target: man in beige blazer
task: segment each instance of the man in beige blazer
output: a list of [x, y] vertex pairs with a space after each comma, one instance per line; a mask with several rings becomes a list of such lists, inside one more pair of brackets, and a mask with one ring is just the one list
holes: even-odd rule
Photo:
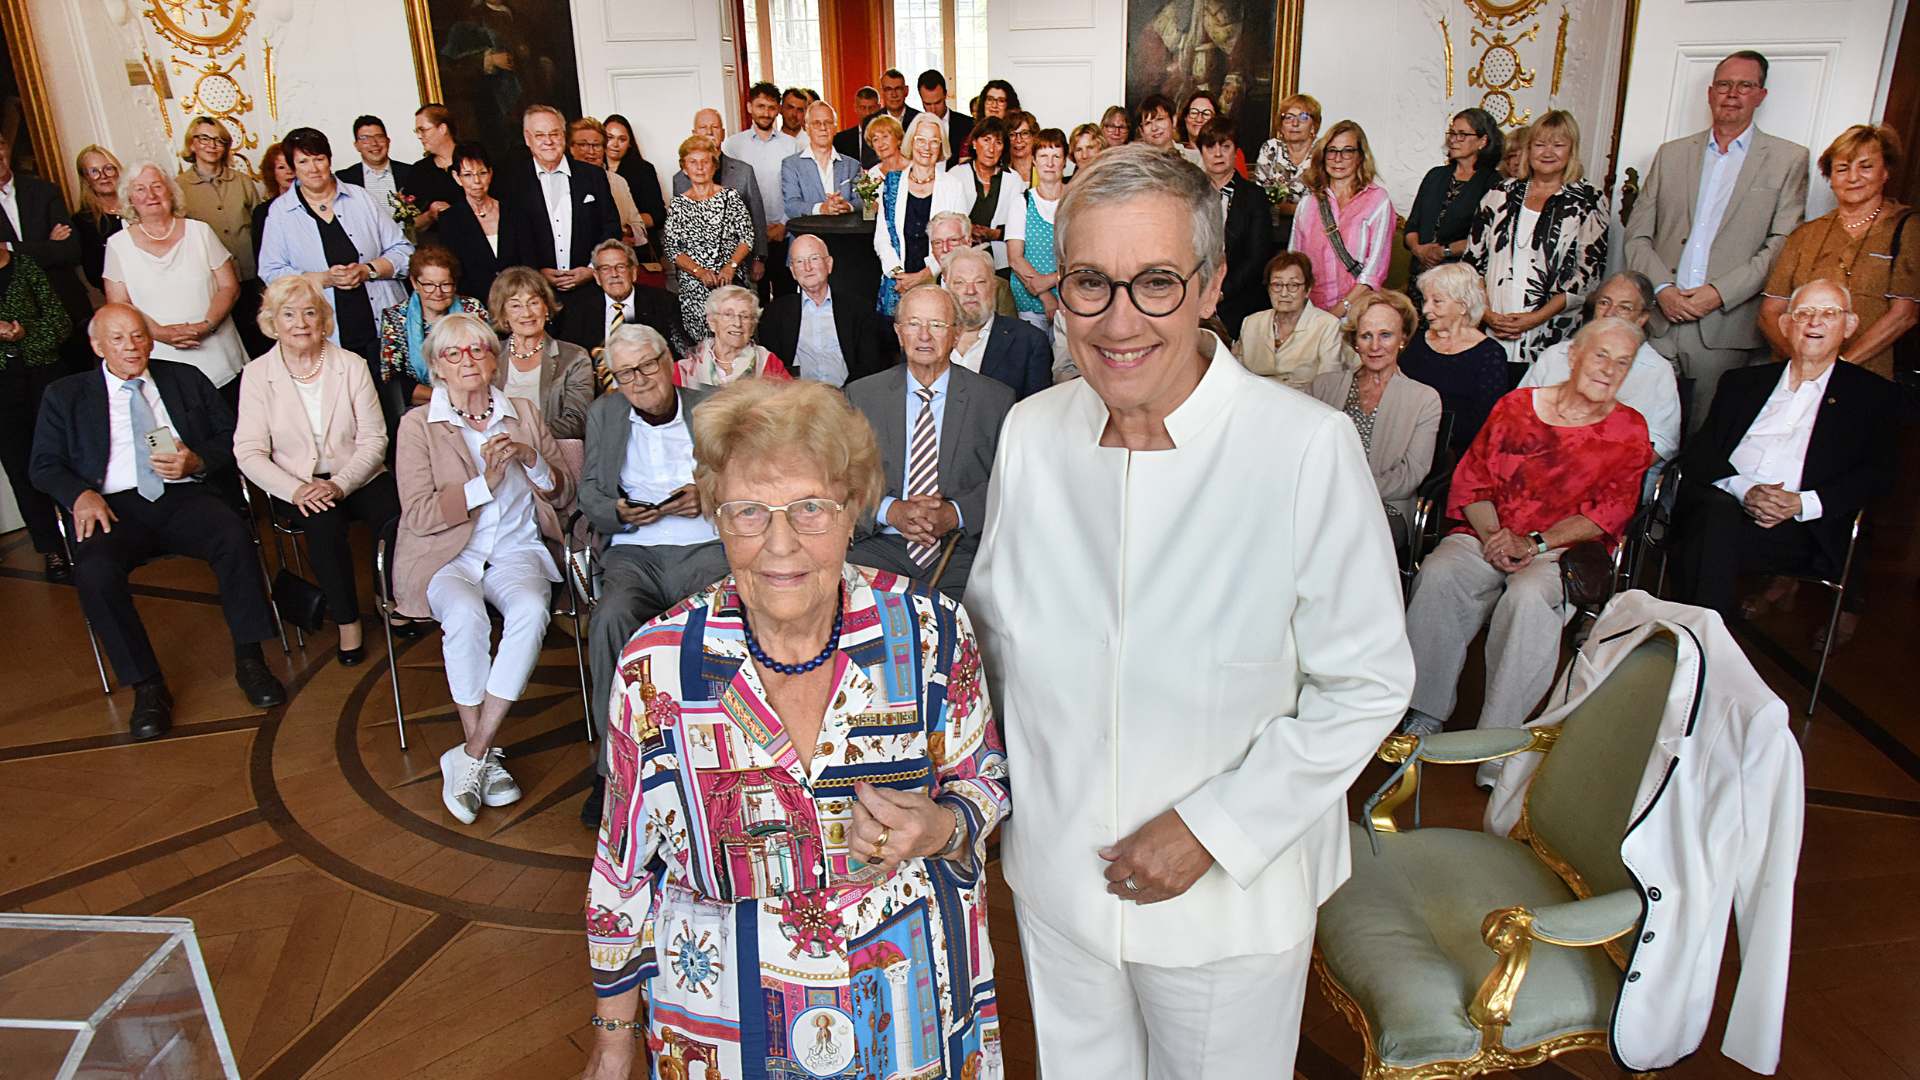
[[1690, 426], [1697, 428], [1707, 413], [1721, 373], [1762, 358], [1765, 342], [1756, 324], [1765, 280], [1788, 235], [1803, 222], [1808, 184], [1808, 150], [1802, 146], [1758, 131], [1752, 117], [1766, 97], [1767, 61], [1760, 53], [1745, 50], [1728, 55], [1716, 68], [1706, 96], [1713, 125], [1707, 130], [1668, 142], [1659, 149], [1626, 226], [1625, 262], [1655, 283], [1657, 307], [1650, 328], [1655, 348], [1695, 381]]

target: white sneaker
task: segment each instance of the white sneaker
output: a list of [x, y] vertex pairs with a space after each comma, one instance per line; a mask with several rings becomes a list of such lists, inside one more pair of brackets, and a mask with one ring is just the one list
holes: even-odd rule
[[484, 773], [481, 798], [486, 807], [503, 807], [514, 803], [521, 799], [522, 793], [515, 780], [499, 762], [505, 757], [502, 749], [492, 748], [484, 759]]
[[443, 776], [442, 793], [443, 803], [451, 814], [463, 824], [473, 824], [482, 803], [482, 784], [487, 766], [486, 760], [476, 760], [466, 755], [463, 746], [455, 745], [441, 756], [440, 763]]

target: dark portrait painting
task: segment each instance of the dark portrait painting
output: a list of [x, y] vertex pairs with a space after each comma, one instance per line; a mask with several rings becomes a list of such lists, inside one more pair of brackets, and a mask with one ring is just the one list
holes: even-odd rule
[[568, 0], [408, 0], [424, 95], [444, 102], [452, 113], [460, 138], [480, 141], [501, 161], [523, 150], [519, 115], [531, 103], [552, 104], [568, 117], [581, 115], [579, 81]]
[[1275, 4], [1259, 0], [1133, 0], [1128, 6], [1127, 102], [1132, 107], [1154, 92], [1166, 95], [1179, 107], [1191, 91], [1204, 88], [1215, 94], [1222, 109], [1234, 118], [1238, 143], [1251, 156], [1269, 132], [1272, 103], [1275, 36]]

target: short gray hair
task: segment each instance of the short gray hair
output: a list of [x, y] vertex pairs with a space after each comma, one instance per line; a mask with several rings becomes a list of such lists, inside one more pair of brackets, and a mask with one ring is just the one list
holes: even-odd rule
[[129, 191], [134, 181], [146, 170], [150, 168], [156, 172], [169, 192], [173, 216], [178, 218], [187, 216], [184, 192], [174, 173], [168, 168], [153, 160], [135, 161], [123, 170], [116, 190], [121, 206], [120, 215], [128, 221], [138, 220], [129, 198]]
[[1586, 348], [1591, 339], [1606, 334], [1619, 333], [1627, 335], [1632, 341], [1632, 349], [1636, 351], [1647, 340], [1644, 330], [1634, 322], [1618, 316], [1608, 316], [1590, 321], [1581, 327], [1572, 340], [1569, 350]]
[[1487, 296], [1483, 279], [1470, 265], [1463, 262], [1442, 263], [1419, 275], [1417, 283], [1422, 293], [1448, 298], [1464, 306], [1469, 324], [1478, 326], [1482, 321], [1487, 311]]
[[609, 365], [616, 350], [634, 349], [645, 355], [657, 353], [670, 360], [671, 354], [667, 341], [657, 329], [644, 324], [624, 323], [606, 336], [602, 356]]
[[942, 225], [949, 222], [958, 226], [963, 236], [969, 234], [971, 225], [970, 219], [966, 215], [953, 211], [943, 211], [934, 215], [929, 219], [927, 230], [929, 237]]
[[1197, 275], [1205, 282], [1224, 262], [1224, 217], [1217, 188], [1201, 170], [1176, 152], [1135, 143], [1104, 150], [1086, 169], [1078, 172], [1057, 207], [1055, 234], [1056, 265], [1064, 269], [1070, 264], [1066, 252], [1073, 220], [1084, 206], [1112, 205], [1147, 196], [1165, 195], [1179, 201], [1188, 209], [1194, 254], [1201, 259]]
[[910, 289], [900, 297], [894, 317], [896, 325], [902, 322], [908, 301], [918, 295], [936, 295], [949, 307], [949, 318], [957, 324], [960, 314], [958, 302], [945, 288], [929, 283], [923, 283]]
[[988, 276], [995, 275], [995, 267], [993, 257], [979, 247], [963, 246], [956, 249], [948, 255], [945, 264], [940, 268], [943, 278], [950, 275], [962, 262], [975, 261], [981, 265]]
[[589, 264], [591, 268], [596, 262], [599, 254], [607, 250], [616, 250], [620, 252], [630, 266], [638, 267], [638, 258], [634, 248], [618, 238], [610, 238], [602, 241], [593, 248], [590, 254]]
[[430, 372], [436, 385], [441, 381], [437, 365], [442, 351], [448, 348], [483, 345], [493, 354], [497, 366], [499, 351], [499, 340], [494, 330], [477, 316], [456, 310], [443, 317], [427, 335], [424, 346]]
[[1811, 288], [1818, 286], [1827, 286], [1841, 292], [1846, 304], [1846, 309], [1850, 314], [1853, 310], [1853, 298], [1850, 290], [1847, 286], [1829, 279], [1822, 278], [1807, 282], [1794, 289], [1788, 300], [1788, 312], [1798, 306], [1798, 301], [1802, 293]]
[[757, 321], [761, 311], [758, 298], [754, 291], [738, 285], [728, 284], [709, 292], [704, 305], [704, 314], [709, 319], [716, 315], [721, 304], [736, 298], [747, 300], [751, 309], [753, 319]]
[[1616, 281], [1623, 280], [1634, 286], [1640, 296], [1643, 310], [1651, 312], [1657, 304], [1657, 290], [1651, 280], [1644, 274], [1636, 270], [1623, 269], [1606, 278], [1598, 289], [1594, 290], [1594, 295]]

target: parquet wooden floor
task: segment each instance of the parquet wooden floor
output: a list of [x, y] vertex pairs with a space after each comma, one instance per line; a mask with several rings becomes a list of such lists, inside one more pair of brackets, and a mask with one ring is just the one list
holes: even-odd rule
[[[527, 696], [503, 729], [509, 764], [527, 794], [521, 803], [461, 828], [438, 805], [437, 758], [455, 732], [434, 635], [405, 646], [398, 662], [411, 750], [398, 749], [388, 669], [375, 637], [367, 664], [349, 670], [334, 663], [331, 631], [286, 655], [267, 647], [291, 694], [287, 706], [254, 711], [231, 683], [228, 645], [208, 572], [187, 560], [163, 560], [138, 572], [141, 605], [179, 705], [170, 737], [135, 745], [124, 735], [130, 693], [101, 696], [72, 589], [40, 582], [37, 561], [19, 533], [0, 538], [0, 609], [8, 613], [0, 666], [0, 911], [168, 914], [194, 919], [234, 1050], [248, 1078], [571, 1078], [584, 1062], [592, 1006], [578, 921], [592, 839], [576, 820], [589, 775], [571, 641], [558, 619]], [[1858, 641], [1837, 656], [1821, 709], [1804, 732], [1809, 808], [1799, 884], [1783, 1075], [1801, 1080], [1920, 1080], [1920, 905], [1920, 864], [1920, 725], [1911, 706], [1909, 669], [1920, 561], [1909, 513], [1889, 515], [1877, 533], [1868, 580], [1874, 599]], [[990, 908], [1010, 1076], [1033, 1076], [1033, 1035], [1010, 899], [1001, 887]], [[1789, 703], [1803, 703], [1814, 657], [1803, 645], [1818, 603], [1809, 593], [1800, 609], [1742, 631], [1756, 665]], [[1316, 991], [1310, 992], [1298, 1074], [1314, 1079], [1355, 1077], [1360, 1042]], [[1482, 800], [1462, 771], [1435, 775], [1424, 793], [1427, 823], [1474, 827]], [[1712, 1079], [1745, 1074], [1717, 1053], [1717, 1026], [1700, 1052], [1667, 1075]], [[1604, 1058], [1576, 1054], [1534, 1072], [1537, 1076], [1620, 1077]], [[1468, 670], [1460, 715], [1475, 714], [1479, 672]], [[1911, 468], [1897, 506], [1918, 506]], [[1372, 768], [1354, 790], [1370, 793], [1383, 776]]]

